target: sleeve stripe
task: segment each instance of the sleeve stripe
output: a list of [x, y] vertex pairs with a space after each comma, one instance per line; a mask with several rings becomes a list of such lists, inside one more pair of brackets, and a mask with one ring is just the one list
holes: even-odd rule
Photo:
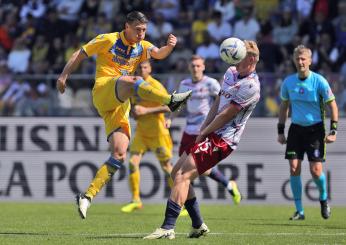
[[282, 96], [279, 97], [284, 101], [287, 101], [289, 99]]
[[335, 100], [335, 96], [329, 98], [324, 102], [326, 103], [330, 102], [334, 100]]
[[80, 51], [84, 53], [88, 58], [89, 56], [83, 48], [81, 48]]

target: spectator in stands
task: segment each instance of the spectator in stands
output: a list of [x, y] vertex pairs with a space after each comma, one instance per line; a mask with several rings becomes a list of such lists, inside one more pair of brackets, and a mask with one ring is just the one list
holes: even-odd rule
[[27, 21], [27, 18], [29, 15], [35, 18], [35, 19], [39, 19], [42, 18], [45, 13], [46, 9], [46, 5], [43, 0], [29, 0], [23, 5], [22, 6], [20, 10], [20, 14], [21, 22], [24, 23]]
[[31, 50], [27, 48], [27, 47], [24, 41], [20, 39], [16, 39], [14, 43], [14, 47], [13, 48], [10, 52], [8, 56], [8, 66], [11, 71], [15, 73], [24, 73], [28, 72], [30, 58], [31, 54]]
[[81, 7], [84, 1], [85, 0], [72, 0], [74, 1], [68, 0], [59, 0], [56, 6], [56, 10], [58, 11], [59, 19], [65, 22], [65, 28], [66, 28], [68, 32], [73, 32], [77, 29], [78, 19]]
[[265, 107], [266, 111], [265, 116], [274, 117], [275, 117], [278, 115], [279, 109], [279, 101], [280, 103], [279, 94], [279, 88], [273, 88], [268, 86], [264, 86], [264, 90], [263, 95], [264, 93]]
[[65, 49], [62, 43], [62, 39], [58, 37], [54, 38], [53, 42], [50, 46], [48, 51], [47, 58], [49, 62], [50, 66], [49, 64], [50, 73], [55, 73], [55, 74], [61, 71], [63, 68], [65, 64], [65, 56], [64, 58], [65, 53]]
[[81, 7], [80, 12], [82, 14], [86, 14], [86, 16], [92, 16], [96, 17], [98, 15], [99, 11], [100, 2], [102, 2], [103, 1], [95, 0], [84, 0], [84, 2]]
[[[91, 39], [92, 35], [91, 36], [92, 30], [92, 26], [88, 24], [91, 23], [95, 20], [94, 19], [92, 16], [88, 18], [86, 14], [82, 14], [79, 20], [79, 22], [76, 34], [78, 38], [81, 43], [85, 43], [89, 40]], [[90, 18], [90, 22], [89, 19], [89, 18]]]
[[337, 62], [339, 58], [339, 52], [337, 48], [338, 47], [333, 46], [332, 41], [332, 39], [329, 33], [322, 33], [320, 37], [320, 39], [316, 46], [316, 49], [313, 50], [312, 57], [312, 64], [314, 65], [314, 69], [319, 70], [321, 69], [323, 64], [327, 66], [332, 70], [336, 71], [337, 66]]
[[193, 53], [192, 54], [192, 50], [186, 45], [186, 42], [183, 37], [179, 37], [178, 35], [177, 40], [177, 44], [175, 47], [175, 49], [169, 57], [169, 65], [170, 69], [173, 69], [175, 65], [178, 61], [180, 59], [186, 59], [186, 57], [191, 57]]
[[261, 24], [267, 21], [272, 18], [272, 16], [276, 15], [278, 13], [276, 13], [279, 8], [279, 6], [280, 0], [269, 0], [271, 1], [265, 0], [257, 0], [255, 1], [254, 2], [254, 7], [256, 11], [256, 17], [257, 19]]
[[204, 32], [207, 31], [208, 19], [208, 15], [207, 11], [203, 10], [200, 10], [195, 17], [195, 19], [192, 24], [191, 37], [191, 43], [193, 48], [195, 48], [204, 42]]
[[106, 0], [100, 1], [99, 12], [102, 12], [106, 14], [108, 20], [110, 20], [115, 17], [113, 16], [118, 13], [119, 9], [120, 1]]
[[66, 48], [64, 55], [64, 59], [66, 63], [67, 62], [76, 50], [80, 47], [80, 43], [79, 40], [76, 35], [75, 35], [71, 33], [65, 37], [65, 43], [69, 43], [69, 44]]
[[165, 21], [165, 19], [162, 13], [158, 12], [155, 17], [155, 21], [149, 21], [147, 29], [148, 29], [147, 33], [150, 38], [155, 41], [159, 40], [165, 37], [169, 34], [173, 32], [173, 27], [171, 23], [167, 21]]
[[0, 44], [0, 62], [4, 62], [6, 65], [7, 67], [7, 54], [5, 50], [5, 48], [3, 48]]
[[47, 43], [44, 36], [40, 35], [36, 37], [36, 40], [32, 48], [31, 63], [31, 70], [35, 73], [40, 73], [36, 71], [43, 69], [44, 71], [48, 67], [47, 56], [49, 48], [49, 43]]
[[191, 46], [190, 42], [191, 40], [190, 36], [191, 28], [191, 24], [193, 21], [193, 12], [191, 11], [180, 11], [178, 16], [179, 22], [174, 25], [174, 32], [177, 36], [181, 36], [182, 37], [187, 41], [187, 45], [190, 47]]
[[233, 0], [217, 0], [216, 2], [215, 0], [214, 7], [213, 5], [214, 10], [218, 11], [221, 13], [223, 22], [229, 22], [229, 23], [233, 21], [235, 17], [235, 5]]
[[37, 34], [36, 26], [34, 18], [30, 15], [28, 15], [25, 23], [21, 25], [21, 34], [19, 38], [26, 42], [26, 46], [27, 44], [29, 48], [30, 47], [32, 46], [35, 39], [35, 37]]
[[[314, 0], [296, 0], [296, 10], [298, 14], [298, 18], [300, 22], [310, 17], [311, 12], [313, 7]], [[294, 6], [290, 6], [288, 7], [292, 7]]]
[[30, 93], [31, 89], [30, 85], [26, 82], [22, 80], [18, 80], [11, 83], [8, 89], [0, 99], [0, 115], [9, 116], [14, 112], [16, 104], [21, 100], [24, 99], [27, 94]]
[[11, 75], [8, 70], [7, 65], [7, 64], [6, 60], [0, 60], [0, 98], [8, 88], [10, 85], [12, 81], [12, 79]]
[[[152, 2], [148, 0], [120, 0], [119, 3], [120, 1], [118, 8], [118, 13], [124, 13], [122, 14], [128, 13], [134, 11], [149, 12], [152, 14], [151, 6]], [[116, 2], [118, 1], [113, 1]], [[117, 29], [116, 27], [115, 29]]]
[[14, 12], [10, 12], [5, 14], [5, 20], [3, 24], [1, 24], [0, 29], [0, 45], [8, 52], [12, 49], [14, 40], [14, 38], [16, 35], [17, 29], [16, 31], [17, 26], [17, 22], [15, 13]]
[[337, 82], [338, 86], [337, 91], [333, 91], [336, 96], [336, 100], [338, 105], [341, 109], [340, 112], [340, 116], [346, 117], [346, 82], [345, 78], [341, 77], [340, 81]]
[[170, 73], [168, 77], [165, 82], [165, 87], [169, 93], [173, 93], [172, 92], [177, 90], [180, 82], [182, 78], [182, 76], [186, 76], [184, 75], [188, 74], [188, 62], [186, 58], [187, 57], [181, 57], [177, 59], [174, 66], [168, 72]]
[[[339, 16], [335, 18], [333, 23], [335, 28], [336, 44], [340, 52], [340, 57], [345, 57], [346, 53], [346, 27], [345, 29], [346, 23], [346, 1], [344, 0], [340, 0], [338, 4], [338, 10]], [[342, 63], [344, 61], [343, 59]]]
[[19, 100], [15, 108], [14, 112], [14, 116], [51, 116], [52, 114], [53, 103], [53, 99], [50, 95], [50, 91], [48, 87], [45, 83], [39, 83], [36, 87], [35, 89], [32, 89], [25, 94], [22, 99]]
[[77, 30], [77, 38], [78, 36], [80, 42], [84, 43], [89, 40], [100, 34], [102, 34], [112, 32], [112, 26], [111, 22], [107, 20], [106, 15], [105, 13], [100, 13], [96, 16], [88, 16], [84, 12], [79, 20], [79, 24]]
[[96, 26], [95, 24], [94, 29], [93, 36], [95, 36], [101, 34], [112, 32], [112, 27], [111, 23], [107, 20], [106, 15], [105, 13], [99, 13], [96, 17]]
[[257, 21], [253, 16], [253, 7], [251, 6], [245, 6], [247, 7], [243, 7], [243, 14], [242, 19], [241, 19], [237, 21], [236, 22], [234, 26], [234, 30], [233, 34], [234, 36], [244, 40], [256, 40], [257, 34], [259, 33], [260, 29], [259, 23]]
[[299, 35], [303, 36], [305, 40], [305, 42], [310, 42], [308, 43], [314, 44], [318, 43], [320, 40], [320, 35], [323, 33], [329, 33], [329, 34], [334, 42], [335, 38], [335, 35], [334, 28], [331, 22], [327, 17], [327, 16], [324, 12], [320, 11], [316, 11], [313, 18], [312, 19], [308, 18], [306, 19], [300, 24], [299, 29]]
[[52, 116], [53, 114], [53, 108], [55, 103], [54, 99], [52, 95], [52, 91], [46, 83], [39, 83], [36, 88], [38, 95], [34, 108], [35, 116]]
[[178, 0], [154, 0], [152, 3], [152, 8], [155, 13], [155, 15], [158, 13], [162, 14], [166, 20], [173, 22], [177, 22], [177, 20], [176, 18], [178, 15], [180, 7], [179, 2]]
[[[46, 40], [48, 43], [52, 43], [55, 38], [63, 38], [68, 31], [63, 21], [58, 18], [58, 14], [56, 10], [51, 8], [47, 10], [46, 14], [43, 18], [43, 20], [38, 27], [38, 31], [40, 34], [45, 36]], [[53, 30], [55, 31], [50, 31]]]
[[222, 19], [222, 15], [221, 12], [215, 11], [212, 16], [212, 18], [210, 22], [208, 23], [207, 28], [209, 35], [215, 43], [219, 44], [220, 43], [226, 38], [232, 36], [232, 26], [227, 22]]
[[282, 14], [278, 24], [274, 26], [273, 33], [273, 39], [274, 43], [275, 43], [282, 46], [286, 46], [291, 45], [292, 41], [296, 34], [298, 29], [298, 26], [292, 15], [292, 10], [288, 7], [286, 7], [282, 10]]
[[214, 42], [213, 41], [210, 35], [207, 31], [205, 31], [203, 37], [204, 35], [204, 40], [202, 44], [201, 44], [197, 47], [196, 54], [202, 57], [206, 60], [207, 59], [218, 59], [219, 57], [219, 46]]

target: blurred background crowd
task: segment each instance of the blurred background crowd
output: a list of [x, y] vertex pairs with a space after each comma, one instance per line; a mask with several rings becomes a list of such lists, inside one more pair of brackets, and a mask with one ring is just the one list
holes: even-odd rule
[[219, 58], [219, 44], [227, 37], [233, 36], [243, 39], [257, 40], [261, 55], [257, 70], [262, 82], [261, 101], [255, 110], [255, 116], [277, 116], [279, 102], [279, 91], [282, 80], [286, 75], [296, 71], [292, 62], [292, 52], [295, 46], [302, 43], [312, 49], [312, 70], [319, 72], [327, 78], [336, 96], [341, 116], [346, 116], [346, 0], [124, 0], [0, 0], [0, 116], [93, 116], [97, 114], [92, 106], [90, 90], [93, 84], [93, 76], [95, 69], [95, 59], [86, 59], [68, 82], [70, 89], [62, 96], [57, 94], [55, 87], [55, 80], [72, 53], [98, 34], [123, 30], [126, 13], [135, 10], [145, 13], [149, 19], [147, 34], [147, 39], [159, 47], [165, 44], [169, 33], [174, 33], [178, 38], [178, 43], [172, 54], [165, 60], [155, 61], [153, 75], [161, 81], [170, 92], [177, 88], [179, 81], [188, 76], [188, 63], [192, 54], [198, 54], [206, 59], [206, 74], [220, 80], [227, 67]]

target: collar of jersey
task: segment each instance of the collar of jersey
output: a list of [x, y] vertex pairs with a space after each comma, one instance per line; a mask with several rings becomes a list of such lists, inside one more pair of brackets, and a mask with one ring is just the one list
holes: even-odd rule
[[135, 43], [131, 45], [130, 44], [125, 37], [124, 32], [125, 31], [121, 31], [120, 33], [120, 37], [122, 41], [126, 46], [130, 46], [134, 48], [135, 48], [137, 44]]

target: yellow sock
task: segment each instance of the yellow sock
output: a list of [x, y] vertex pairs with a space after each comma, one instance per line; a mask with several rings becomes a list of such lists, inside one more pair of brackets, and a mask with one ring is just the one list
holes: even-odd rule
[[116, 172], [116, 169], [106, 164], [103, 164], [99, 169], [96, 174], [88, 189], [85, 194], [86, 196], [91, 198], [92, 200], [96, 195], [102, 188], [111, 178], [114, 173]]
[[131, 172], [129, 178], [129, 183], [133, 198], [132, 200], [135, 201], [140, 201], [140, 172], [138, 168], [137, 168]]
[[157, 102], [163, 104], [169, 104], [169, 103], [171, 99], [171, 95], [170, 95], [165, 92], [159, 90], [155, 88], [148, 83], [143, 80], [138, 80], [137, 82], [136, 80], [135, 88], [136, 92], [142, 99], [149, 100], [155, 102]]

